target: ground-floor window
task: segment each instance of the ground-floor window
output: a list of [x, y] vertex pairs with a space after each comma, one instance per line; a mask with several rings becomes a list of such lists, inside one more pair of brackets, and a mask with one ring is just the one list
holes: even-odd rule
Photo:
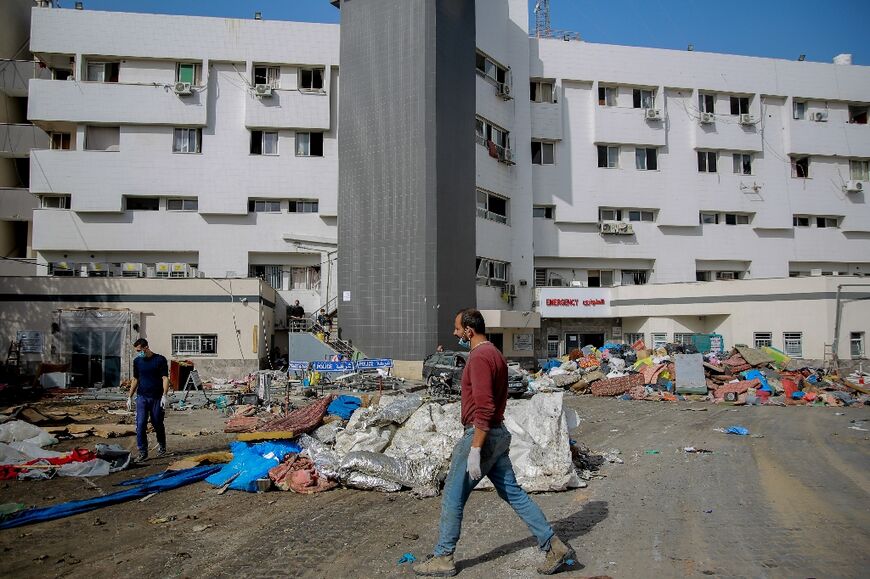
[[802, 357], [802, 332], [784, 332], [783, 337], [784, 351], [788, 356], [795, 357]]
[[217, 340], [217, 335], [212, 334], [190, 335], [172, 334], [172, 352], [173, 356], [186, 356], [213, 355], [217, 354], [216, 346]]
[[691, 345], [693, 343], [693, 339], [694, 333], [675, 333], [674, 336], [674, 340], [673, 340], [675, 344], [687, 345]]
[[667, 333], [651, 333], [652, 348], [655, 349], [666, 346], [667, 341]]
[[626, 333], [624, 338], [625, 343], [630, 345], [634, 344], [639, 341], [644, 341], [645, 335], [644, 333]]
[[250, 264], [248, 277], [263, 279], [271, 288], [278, 290], [283, 290], [283, 270], [281, 265], [262, 265]]
[[547, 356], [551, 358], [558, 357], [559, 353], [559, 335], [547, 335]]
[[772, 332], [755, 332], [753, 335], [753, 339], [754, 347], [757, 348], [769, 347], [772, 346]]
[[860, 358], [864, 357], [864, 332], [850, 332], [850, 352], [852, 358]]

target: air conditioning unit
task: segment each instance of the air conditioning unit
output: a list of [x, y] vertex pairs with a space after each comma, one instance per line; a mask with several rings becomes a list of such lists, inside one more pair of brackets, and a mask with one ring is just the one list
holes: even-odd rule
[[109, 270], [109, 264], [101, 262], [89, 262], [86, 267], [88, 274], [96, 274], [106, 276], [108, 276]]
[[512, 98], [512, 92], [511, 85], [506, 82], [504, 83], [499, 83], [497, 90], [497, 94], [504, 99], [508, 99]]
[[63, 262], [55, 262], [51, 263], [52, 275], [56, 277], [73, 277], [78, 275], [77, 269], [77, 265], [74, 263], [62, 261]]
[[552, 277], [554, 278], [550, 278], [547, 285], [550, 287], [563, 287], [563, 282], [562, 278], [556, 277]]
[[621, 222], [613, 221], [602, 221], [599, 223], [600, 229], [600, 233], [605, 234], [614, 234], [618, 233], [619, 223]]
[[154, 272], [156, 277], [169, 277], [171, 269], [171, 263], [160, 262], [155, 264]]
[[171, 263], [170, 277], [188, 277], [190, 272], [190, 266], [186, 263]]
[[121, 277], [143, 277], [144, 267], [142, 263], [130, 262], [125, 262], [121, 264]]
[[700, 122], [703, 124], [711, 124], [715, 122], [715, 117], [714, 113], [708, 112], [702, 112], [700, 116]]
[[192, 84], [187, 82], [176, 82], [174, 86], [174, 92], [178, 95], [188, 95], [192, 94]]
[[507, 148], [499, 149], [499, 161], [504, 163], [508, 165], [512, 165], [516, 163], [514, 163], [512, 150]]
[[863, 191], [863, 182], [856, 180], [850, 180], [846, 182], [844, 189], [848, 192], [859, 192]]
[[653, 120], [658, 121], [662, 119], [662, 115], [661, 111], [657, 109], [650, 108], [645, 110], [645, 116], [646, 120]]
[[617, 229], [616, 233], [626, 235], [634, 235], [633, 225], [631, 223], [623, 222], [617, 222]]
[[744, 125], [753, 125], [755, 122], [752, 116], [748, 113], [744, 113], [739, 115], [739, 124]]
[[578, 288], [582, 288], [585, 287], [585, 283], [582, 281], [578, 280], [574, 280], [570, 282], [570, 287]]
[[827, 110], [823, 111], [818, 111], [812, 114], [812, 119], [817, 122], [827, 122], [828, 118], [828, 111]]
[[273, 91], [273, 87], [269, 84], [256, 84], [255, 87], [255, 92], [256, 96], [261, 97], [268, 97], [272, 96]]

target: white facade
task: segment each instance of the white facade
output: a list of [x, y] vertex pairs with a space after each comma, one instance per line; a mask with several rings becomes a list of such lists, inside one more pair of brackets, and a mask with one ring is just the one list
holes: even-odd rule
[[[528, 0], [477, 0], [476, 172], [478, 284], [477, 306], [487, 311], [507, 342], [537, 317], [513, 318], [494, 315], [497, 310], [529, 311], [537, 307], [535, 287], [651, 285], [666, 293], [674, 282], [863, 274], [870, 269], [870, 209], [866, 200], [870, 154], [870, 69], [863, 67], [528, 38]], [[34, 9], [31, 51], [53, 69], [71, 68], [73, 80], [31, 80], [29, 119], [47, 131], [69, 133], [70, 150], [35, 150], [32, 156], [30, 192], [44, 197], [69, 196], [68, 208], [35, 210], [33, 245], [42, 264], [69, 263], [86, 274], [91, 263], [142, 263], [146, 275], [163, 263], [187, 264], [207, 276], [244, 276], [253, 273], [277, 276], [284, 300], [300, 299], [307, 312], [334, 299], [338, 161], [337, 156], [338, 26], [330, 25], [50, 9]], [[181, 64], [198, 66], [190, 95], [176, 95]], [[300, 134], [323, 134], [321, 156], [296, 156], [296, 147], [311, 146]], [[198, 153], [173, 152], [178, 128], [199, 141]], [[263, 138], [262, 151], [277, 146], [277, 155], [251, 153], [252, 131], [278, 134]], [[256, 96], [258, 69], [275, 89], [270, 96]], [[303, 268], [320, 266], [320, 284], [302, 280]], [[311, 86], [311, 69], [323, 70], [318, 89]], [[133, 209], [144, 201], [158, 210]]]

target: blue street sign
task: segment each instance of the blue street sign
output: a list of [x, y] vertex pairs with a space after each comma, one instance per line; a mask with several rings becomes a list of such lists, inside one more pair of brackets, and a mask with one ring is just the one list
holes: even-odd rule
[[288, 370], [303, 371], [307, 370], [309, 366], [309, 362], [305, 361], [290, 361], [288, 364]]
[[311, 363], [311, 369], [316, 371], [325, 372], [339, 372], [354, 371], [354, 365], [352, 361], [315, 361]]
[[357, 369], [366, 369], [389, 368], [393, 367], [393, 359], [364, 359], [356, 362]]

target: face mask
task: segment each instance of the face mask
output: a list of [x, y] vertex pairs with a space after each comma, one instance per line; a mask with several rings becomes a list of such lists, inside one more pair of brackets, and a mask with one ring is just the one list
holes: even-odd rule
[[137, 353], [137, 357], [140, 358], [144, 358], [146, 354], [145, 351], [140, 351]]
[[470, 348], [470, 341], [469, 341], [464, 338], [462, 338], [458, 340], [458, 342], [459, 346], [463, 348], [468, 349]]

